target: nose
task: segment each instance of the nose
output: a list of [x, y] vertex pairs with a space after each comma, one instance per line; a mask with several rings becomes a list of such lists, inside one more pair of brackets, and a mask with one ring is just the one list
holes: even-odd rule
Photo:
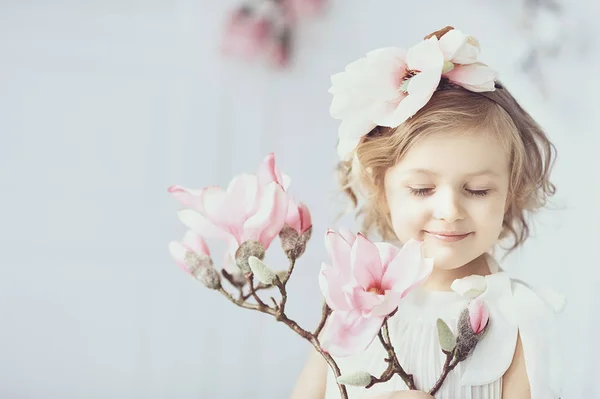
[[446, 189], [442, 190], [438, 190], [435, 195], [433, 215], [435, 219], [443, 220], [449, 223], [455, 222], [464, 218], [464, 212], [461, 206], [460, 200], [460, 196], [451, 189]]

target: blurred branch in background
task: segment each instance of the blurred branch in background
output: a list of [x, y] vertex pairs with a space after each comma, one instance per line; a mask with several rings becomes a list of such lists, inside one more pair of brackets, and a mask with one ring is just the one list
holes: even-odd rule
[[254, 61], [258, 58], [265, 60], [272, 66], [276, 68], [284, 68], [290, 65], [291, 58], [293, 54], [293, 40], [296, 29], [304, 18], [315, 16], [324, 10], [325, 0], [245, 0], [234, 9], [227, 20], [222, 39], [221, 48], [223, 55], [238, 57], [248, 61]]

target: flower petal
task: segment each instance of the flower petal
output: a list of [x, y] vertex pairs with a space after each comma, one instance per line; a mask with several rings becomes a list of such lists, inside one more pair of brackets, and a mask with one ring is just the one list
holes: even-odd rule
[[256, 214], [249, 218], [244, 225], [243, 240], [259, 240], [266, 250], [272, 241], [279, 233], [284, 226], [289, 198], [280, 185], [274, 182], [268, 185], [264, 190], [263, 196], [260, 199], [260, 206]]
[[321, 269], [319, 275], [319, 286], [328, 306], [335, 311], [345, 311], [352, 309], [346, 299], [346, 296], [343, 290], [344, 285], [347, 283], [347, 278], [343, 274], [341, 269], [322, 263]]
[[198, 254], [202, 254], [210, 256], [210, 251], [206, 243], [202, 237], [198, 234], [192, 230], [188, 230], [184, 236], [183, 240], [183, 244], [193, 251]]
[[467, 41], [467, 36], [463, 33], [455, 29], [452, 29], [443, 35], [439, 40], [439, 45], [442, 52], [444, 56], [444, 60], [451, 62], [457, 52]]
[[364, 317], [369, 317], [371, 313], [372, 309], [380, 305], [384, 302], [384, 295], [378, 295], [377, 293], [365, 291], [362, 287], [356, 286], [352, 290], [348, 295], [352, 296], [351, 297], [351, 302], [357, 310], [361, 310]]
[[378, 305], [372, 309], [372, 316], [386, 316], [393, 312], [398, 306], [403, 296], [402, 292], [390, 291], [386, 291], [382, 302]]
[[265, 186], [272, 182], [276, 182], [282, 186], [284, 190], [287, 188], [285, 179], [281, 172], [277, 167], [275, 163], [275, 157], [274, 153], [271, 153], [265, 157], [262, 162], [258, 172], [258, 181], [261, 186]]
[[176, 263], [185, 273], [190, 274], [188, 266], [184, 262], [185, 257], [188, 250], [182, 243], [175, 241], [171, 241], [169, 244], [169, 251], [172, 257]]
[[362, 351], [368, 347], [377, 335], [383, 323], [383, 317], [375, 317], [363, 318], [360, 311], [343, 312], [335, 311], [329, 316], [322, 333], [321, 345], [324, 350], [334, 356], [343, 357], [349, 356]]
[[351, 255], [351, 263], [354, 277], [365, 291], [374, 286], [379, 286], [382, 280], [383, 272], [379, 251], [375, 245], [361, 234], [359, 233], [352, 248]]
[[427, 71], [419, 73], [410, 79], [408, 86], [408, 95], [399, 104], [394, 113], [390, 118], [381, 120], [376, 120], [377, 123], [384, 126], [394, 127], [398, 126], [409, 118], [416, 114], [432, 97], [438, 85], [441, 78], [441, 68], [440, 71]]
[[202, 207], [200, 197], [203, 190], [192, 189], [177, 185], [173, 185], [168, 188], [169, 193], [174, 197], [185, 205], [202, 212]]
[[484, 276], [478, 275], [472, 275], [463, 278], [454, 280], [451, 285], [451, 289], [461, 295], [466, 297], [473, 298], [479, 295], [484, 292], [487, 286], [487, 282]]
[[327, 251], [333, 267], [339, 270], [341, 275], [344, 279], [343, 285], [352, 281], [351, 266], [351, 246], [339, 234], [332, 230], [329, 230], [326, 234], [325, 239], [325, 243]]
[[404, 294], [408, 290], [426, 279], [432, 271], [432, 262], [425, 261], [422, 256], [422, 242], [415, 240], [408, 240], [403, 246], [398, 254], [390, 263], [387, 268], [382, 280], [382, 287]]
[[423, 72], [428, 71], [437, 71], [441, 73], [444, 61], [444, 56], [438, 42], [437, 37], [434, 36], [417, 44], [409, 48], [406, 57], [406, 62], [409, 69]]
[[[384, 276], [385, 275], [387, 268], [389, 264], [399, 253], [400, 249], [393, 245], [389, 243], [385, 242], [377, 242], [375, 244], [379, 252], [383, 271]], [[381, 287], [384, 288], [386, 287]]]
[[301, 229], [300, 233], [302, 234], [306, 232], [311, 226], [312, 228], [312, 221], [310, 212], [307, 206], [303, 203], [302, 202], [298, 208], [300, 215], [301, 225]]
[[494, 71], [486, 65], [481, 63], [473, 63], [473, 64], [457, 66], [449, 72], [443, 75], [453, 82], [474, 92], [494, 91], [495, 89], [494, 85], [497, 75], [495, 71]]
[[289, 195], [289, 199], [285, 224], [294, 229], [300, 234], [302, 226], [301, 225], [301, 217], [299, 208], [294, 199]]
[[185, 209], [178, 212], [178, 216], [180, 220], [185, 226], [206, 238], [214, 238], [227, 240], [229, 243], [233, 240], [240, 244], [241, 235], [233, 234], [238, 230], [230, 231], [225, 227], [218, 226], [213, 223], [207, 218], [198, 212], [190, 209]]

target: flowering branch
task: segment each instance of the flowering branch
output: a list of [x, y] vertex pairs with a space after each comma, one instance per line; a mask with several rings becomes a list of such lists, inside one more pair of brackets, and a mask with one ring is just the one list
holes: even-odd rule
[[[322, 348], [318, 338], [318, 335], [322, 329], [330, 312], [326, 304], [324, 304], [322, 316], [318, 326], [314, 334], [301, 327], [293, 320], [289, 318], [285, 312], [285, 307], [287, 300], [287, 291], [284, 283], [276, 275], [272, 284], [261, 284], [261, 289], [277, 287], [281, 295], [279, 303], [272, 297], [273, 307], [266, 305], [260, 298], [254, 286], [254, 279], [251, 274], [248, 278], [250, 290], [250, 296], [245, 295], [236, 299], [227, 291], [222, 286], [217, 290], [227, 298], [227, 299], [236, 305], [243, 308], [258, 311], [272, 316], [278, 321], [286, 325], [300, 336], [310, 342], [326, 361], [333, 372], [336, 378], [340, 376], [340, 370], [334, 359], [326, 352]], [[338, 387], [343, 399], [348, 399], [347, 391], [344, 385], [338, 382]], [[290, 265], [288, 269], [288, 277], [293, 269], [296, 259], [290, 256]], [[248, 303], [247, 300], [251, 296], [256, 300], [257, 304]], [[254, 263], [250, 262], [251, 266]]]

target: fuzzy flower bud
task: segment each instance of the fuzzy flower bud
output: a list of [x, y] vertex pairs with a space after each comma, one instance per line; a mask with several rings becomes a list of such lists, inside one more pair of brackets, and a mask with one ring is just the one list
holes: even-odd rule
[[276, 279], [277, 275], [263, 262], [255, 256], [251, 256], [247, 259], [251, 270], [255, 277], [262, 283], [266, 285], [270, 285], [274, 283]]
[[360, 372], [356, 372], [349, 374], [344, 374], [338, 377], [337, 380], [340, 384], [353, 386], [357, 386], [364, 387], [370, 384], [372, 380], [372, 375], [368, 373], [363, 371], [358, 371]]
[[265, 253], [265, 249], [261, 243], [257, 241], [253, 240], [248, 240], [240, 245], [237, 250], [235, 254], [235, 258], [237, 266], [245, 273], [251, 273], [251, 269], [248, 263], [249, 257], [253, 256], [261, 260], [264, 259]]
[[458, 325], [458, 330], [456, 354], [458, 361], [465, 360], [469, 354], [473, 351], [478, 342], [485, 334], [489, 325], [489, 313], [483, 302], [478, 298], [474, 298], [466, 309], [464, 309], [459, 318]]
[[200, 282], [208, 288], [216, 290], [221, 288], [220, 276], [217, 270], [212, 267], [207, 268], [202, 268], [200, 269], [197, 277]]
[[198, 254], [192, 251], [186, 251], [184, 258], [184, 264], [188, 267], [188, 271], [191, 275], [196, 277], [202, 268], [209, 268], [213, 266], [212, 261], [210, 257], [204, 254]]

